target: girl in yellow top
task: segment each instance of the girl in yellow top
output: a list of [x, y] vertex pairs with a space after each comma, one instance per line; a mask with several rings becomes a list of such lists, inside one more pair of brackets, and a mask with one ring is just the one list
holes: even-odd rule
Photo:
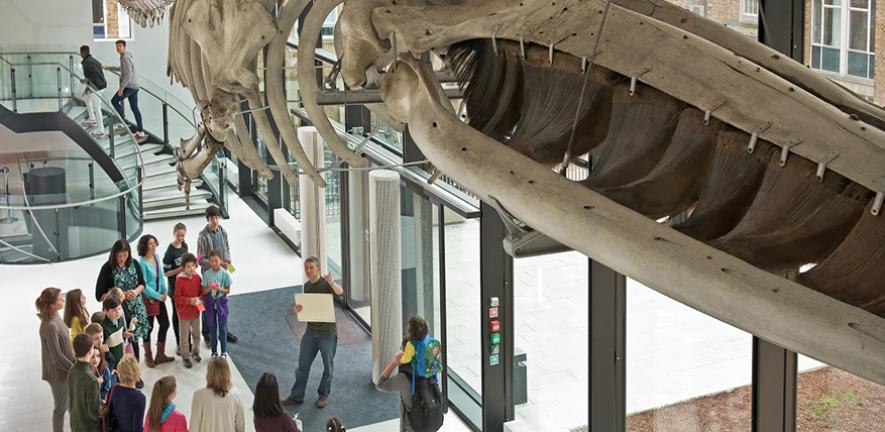
[[71, 344], [77, 335], [85, 332], [85, 327], [90, 323], [89, 316], [86, 306], [86, 300], [80, 289], [74, 289], [66, 293], [65, 306], [63, 320], [66, 325], [70, 328], [70, 336]]

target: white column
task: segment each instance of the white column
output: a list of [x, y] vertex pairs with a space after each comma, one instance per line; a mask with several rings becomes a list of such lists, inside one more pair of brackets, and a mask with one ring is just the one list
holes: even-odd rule
[[[306, 258], [312, 256], [319, 258], [321, 271], [325, 274], [328, 270], [326, 263], [326, 256], [325, 233], [326, 229], [325, 208], [325, 189], [320, 187], [307, 175], [299, 175], [299, 196], [301, 223], [301, 257]], [[324, 142], [314, 126], [298, 127], [297, 134], [311, 164], [318, 169], [324, 168]]]
[[369, 173], [370, 276], [371, 282], [371, 308], [373, 381], [377, 384], [382, 371], [395, 353], [399, 350], [403, 334], [402, 318], [401, 273], [400, 187], [400, 175], [390, 170], [377, 170]]

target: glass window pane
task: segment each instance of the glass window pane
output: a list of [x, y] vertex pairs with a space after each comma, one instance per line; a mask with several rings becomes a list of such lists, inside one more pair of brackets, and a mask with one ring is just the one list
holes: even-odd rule
[[854, 76], [866, 78], [869, 70], [867, 63], [869, 56], [866, 54], [849, 51], [848, 54], [848, 74]]
[[813, 15], [812, 32], [812, 43], [822, 43], [822, 28], [821, 24], [822, 20], [822, 11], [821, 0], [814, 0], [812, 13]]
[[837, 5], [835, 6], [841, 5], [841, 0], [824, 0], [824, 3], [827, 5]]
[[627, 430], [631, 432], [751, 431], [752, 335], [686, 306], [628, 278], [627, 282], [626, 353], [626, 376]]
[[867, 51], [868, 47], [869, 26], [868, 25], [868, 12], [858, 11], [850, 11], [849, 34], [849, 48], [858, 50]]
[[851, 7], [858, 8], [863, 8], [868, 9], [869, 7], [869, 0], [851, 0]]
[[838, 47], [841, 40], [841, 10], [837, 8], [824, 8], [824, 12], [823, 16], [824, 20], [823, 27], [824, 31], [823, 36], [823, 44], [825, 45]]
[[401, 265], [403, 313], [404, 321], [413, 315], [419, 315], [427, 321], [431, 334], [437, 338], [441, 337], [438, 327], [440, 310], [439, 306], [437, 275], [434, 270], [438, 262], [437, 207], [426, 199], [414, 193], [403, 184], [401, 191], [400, 221], [401, 225]]
[[820, 69], [821, 57], [821, 47], [817, 46], [813, 46], [811, 50], [812, 54], [812, 67], [816, 69]]
[[[340, 186], [341, 173], [337, 171], [328, 171], [323, 174], [328, 185], [325, 189], [326, 244], [327, 258], [327, 271], [331, 272], [335, 280], [341, 282], [343, 273], [342, 249], [341, 251], [342, 243], [341, 216], [340, 211], [341, 207]], [[330, 166], [336, 163], [336, 155], [327, 148], [325, 151], [325, 166]]]
[[828, 48], [824, 47], [822, 50], [822, 62], [821, 69], [837, 73], [841, 72], [840, 71], [840, 49]]
[[[514, 330], [514, 350], [517, 357], [514, 372], [514, 390], [516, 418], [527, 427], [523, 430], [540, 431], [558, 431], [575, 430], [589, 423], [589, 321], [588, 258], [578, 252], [569, 252], [514, 260]], [[562, 329], [568, 329], [567, 345], [569, 353], [567, 361], [556, 361], [554, 353], [562, 351]]]
[[480, 235], [478, 219], [465, 219], [450, 210], [444, 209], [445, 254], [447, 349], [449, 377], [455, 382], [467, 387], [479, 396], [482, 389], [481, 380], [482, 360], [481, 342], [480, 291]]
[[800, 431], [875, 431], [882, 430], [882, 417], [885, 406], [885, 386], [864, 379], [842, 370], [799, 355], [799, 372], [797, 383], [797, 417], [796, 428]]

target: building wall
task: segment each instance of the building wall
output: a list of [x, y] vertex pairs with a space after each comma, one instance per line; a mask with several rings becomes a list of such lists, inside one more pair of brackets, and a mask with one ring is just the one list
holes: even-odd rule
[[[0, 0], [0, 49], [5, 51], [26, 50], [52, 50], [77, 51], [80, 45], [86, 44], [90, 45], [95, 56], [108, 62], [114, 61], [119, 57], [116, 53], [113, 41], [94, 42], [92, 35], [92, 17], [91, 2], [77, 0]], [[166, 72], [168, 53], [168, 26], [165, 22], [153, 28], [142, 28], [133, 23], [133, 40], [126, 44], [135, 57], [138, 74], [146, 78], [192, 107], [193, 101], [189, 91], [177, 83], [170, 85]], [[114, 77], [108, 77], [110, 86], [116, 85]]]

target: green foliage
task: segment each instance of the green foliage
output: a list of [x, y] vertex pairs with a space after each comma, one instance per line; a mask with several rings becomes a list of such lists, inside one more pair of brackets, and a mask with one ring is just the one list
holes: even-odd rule
[[818, 419], [824, 419], [833, 426], [838, 422], [839, 418], [836, 411], [843, 408], [851, 407], [858, 404], [858, 396], [852, 391], [840, 394], [836, 393], [825, 395], [818, 400], [811, 403], [811, 410], [813, 418]]

